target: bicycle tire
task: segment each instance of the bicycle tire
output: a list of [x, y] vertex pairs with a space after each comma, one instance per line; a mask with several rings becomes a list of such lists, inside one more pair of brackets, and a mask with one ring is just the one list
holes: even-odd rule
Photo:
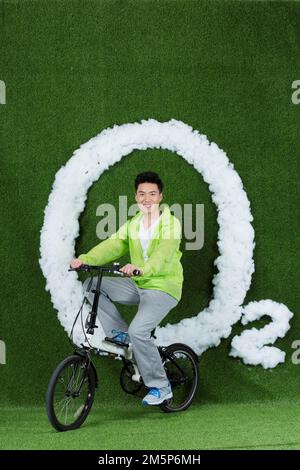
[[[95, 394], [96, 380], [95, 374], [91, 363], [87, 365], [87, 359], [79, 355], [72, 355], [63, 360], [57, 367], [53, 373], [50, 379], [46, 395], [46, 406], [48, 418], [52, 426], [58, 431], [66, 431], [76, 429], [80, 427], [86, 419], [92, 406]], [[82, 395], [81, 400], [82, 404], [78, 409], [78, 401], [75, 407], [74, 420], [71, 420], [68, 424], [66, 418], [68, 413], [67, 409], [70, 405], [74, 405], [76, 399]], [[56, 408], [55, 400], [55, 396], [59, 381], [62, 386], [58, 388], [64, 389], [67, 384], [67, 386], [62, 399], [58, 402]], [[81, 389], [78, 396], [70, 396], [70, 385], [79, 386], [80, 380], [83, 380]], [[64, 422], [60, 417], [58, 409], [65, 412], [65, 418]], [[67, 372], [68, 383], [64, 385], [64, 373]], [[83, 374], [81, 379], [79, 379], [80, 368]], [[72, 394], [77, 395], [78, 390]]]
[[[191, 405], [198, 386], [200, 376], [197, 357], [193, 350], [187, 345], [180, 343], [176, 343], [170, 345], [162, 350], [161, 353], [164, 367], [172, 388], [173, 394], [173, 398], [160, 405], [161, 410], [165, 412], [177, 412], [186, 410]], [[173, 362], [168, 359], [168, 355], [172, 356]]]

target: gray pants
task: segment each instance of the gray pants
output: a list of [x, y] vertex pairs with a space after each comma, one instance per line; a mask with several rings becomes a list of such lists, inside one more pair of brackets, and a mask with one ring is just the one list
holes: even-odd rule
[[[138, 288], [134, 282], [128, 277], [117, 278], [106, 276], [102, 278], [101, 291], [98, 308], [98, 318], [107, 337], [113, 337], [112, 329], [117, 329], [128, 332], [132, 345], [134, 357], [145, 385], [148, 387], [155, 387], [160, 388], [164, 387], [169, 383], [157, 348], [151, 335], [151, 331], [159, 324], [172, 308], [174, 308], [178, 303], [177, 299], [162, 291], [158, 290]], [[117, 302], [126, 305], [139, 305], [138, 310], [129, 327], [120, 314], [113, 302]], [[84, 283], [85, 294], [89, 302], [92, 303], [94, 294], [86, 291], [91, 278], [87, 278]], [[97, 280], [97, 276], [93, 278], [90, 290], [95, 289]]]

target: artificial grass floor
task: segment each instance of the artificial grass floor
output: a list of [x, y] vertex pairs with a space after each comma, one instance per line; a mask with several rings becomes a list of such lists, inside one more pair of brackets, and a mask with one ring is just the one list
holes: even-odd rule
[[85, 449], [108, 450], [118, 449], [159, 450], [250, 449], [300, 449], [300, 415], [299, 410], [300, 402], [283, 402], [236, 404], [211, 404], [193, 405], [183, 413], [166, 414], [157, 409], [140, 406], [136, 401], [132, 403], [130, 399], [126, 407], [111, 406], [106, 408], [98, 407], [93, 408], [87, 420], [81, 428], [73, 432], [58, 433], [49, 425], [44, 408], [6, 407], [1, 409], [0, 449]]

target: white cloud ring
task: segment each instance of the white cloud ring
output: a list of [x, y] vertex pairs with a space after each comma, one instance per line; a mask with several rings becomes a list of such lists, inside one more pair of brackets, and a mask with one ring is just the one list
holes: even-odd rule
[[[218, 212], [218, 248], [220, 254], [215, 261], [218, 271], [213, 280], [213, 297], [207, 308], [192, 317], [184, 319], [176, 324], [157, 329], [157, 343], [168, 344], [179, 340], [188, 344], [199, 354], [208, 348], [219, 344], [221, 339], [230, 336], [232, 325], [240, 319], [242, 312], [242, 304], [251, 283], [251, 276], [254, 271], [253, 252], [255, 244], [250, 205], [240, 177], [225, 153], [214, 143], [210, 143], [205, 136], [184, 123], [173, 119], [162, 123], [151, 118], [137, 123], [125, 124], [106, 129], [76, 150], [68, 162], [57, 173], [45, 212], [44, 224], [41, 231], [40, 266], [47, 281], [45, 289], [50, 291], [53, 304], [63, 328], [69, 333], [76, 313], [82, 301], [83, 289], [75, 272], [67, 272], [70, 260], [74, 257], [76, 239], [79, 234], [79, 216], [84, 210], [88, 189], [100, 177], [103, 172], [136, 149], [143, 150], [150, 148], [167, 149], [180, 155], [198, 171], [208, 185]], [[75, 342], [79, 345], [83, 338], [80, 325], [74, 331]], [[95, 338], [100, 340], [103, 336], [102, 328], [98, 328]], [[86, 306], [84, 316], [88, 311]]]

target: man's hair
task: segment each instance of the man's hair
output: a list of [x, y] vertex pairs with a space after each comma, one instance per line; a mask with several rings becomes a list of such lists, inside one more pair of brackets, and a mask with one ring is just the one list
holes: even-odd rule
[[157, 173], [149, 171], [138, 174], [135, 179], [135, 188], [137, 192], [138, 186], [139, 184], [144, 183], [152, 183], [157, 184], [160, 193], [162, 192], [164, 184]]

